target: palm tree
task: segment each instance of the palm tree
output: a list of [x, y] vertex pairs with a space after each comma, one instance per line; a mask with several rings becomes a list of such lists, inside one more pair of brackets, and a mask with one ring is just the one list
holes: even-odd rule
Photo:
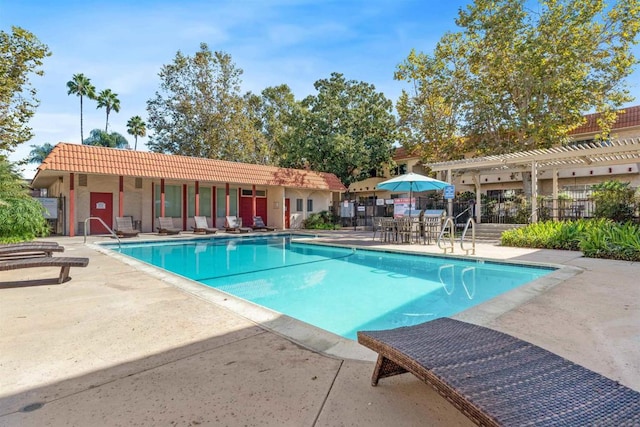
[[131, 117], [127, 123], [127, 131], [129, 134], [134, 136], [135, 140], [134, 146], [134, 150], [137, 150], [137, 142], [138, 136], [142, 137], [146, 136], [146, 123], [142, 120], [140, 116]]
[[83, 134], [83, 97], [85, 96], [90, 99], [95, 99], [95, 87], [91, 84], [90, 79], [83, 74], [74, 74], [71, 81], [67, 82], [68, 94], [74, 94], [80, 97], [80, 113], [81, 135], [81, 144], [84, 139]]
[[90, 132], [90, 136], [84, 141], [83, 140], [83, 145], [88, 145], [122, 149], [130, 147], [125, 137], [115, 131], [110, 134], [99, 129], [94, 129]]
[[46, 157], [50, 154], [54, 147], [55, 146], [49, 143], [45, 143], [41, 146], [35, 145], [31, 145], [32, 149], [27, 157], [26, 162], [31, 163], [43, 163]]
[[105, 132], [108, 132], [108, 121], [110, 112], [113, 111], [117, 113], [120, 109], [120, 101], [117, 97], [117, 94], [112, 92], [110, 89], [105, 89], [100, 92], [96, 99], [97, 99], [98, 103], [97, 108], [105, 107], [106, 111], [106, 119]]

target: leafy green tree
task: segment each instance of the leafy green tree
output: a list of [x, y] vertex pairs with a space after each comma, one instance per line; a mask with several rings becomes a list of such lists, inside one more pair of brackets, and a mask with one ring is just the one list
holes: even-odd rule
[[81, 142], [84, 141], [83, 130], [83, 98], [86, 97], [89, 99], [95, 99], [95, 87], [91, 84], [90, 79], [83, 74], [74, 74], [71, 80], [67, 84], [68, 91], [68, 95], [74, 94], [80, 98], [80, 115], [81, 137]]
[[287, 138], [288, 153], [283, 160], [283, 166], [302, 168], [306, 167], [319, 171], [334, 173], [346, 184], [371, 176], [383, 165], [391, 161], [392, 145], [395, 139], [395, 119], [392, 113], [393, 104], [371, 84], [346, 79], [339, 73], [332, 73], [330, 78], [318, 80], [314, 85], [318, 93], [307, 97], [301, 103], [302, 109], [296, 112], [293, 122], [295, 129]]
[[44, 162], [45, 158], [49, 155], [55, 146], [49, 143], [44, 143], [42, 146], [34, 145], [29, 146], [32, 148], [26, 160], [27, 163], [40, 163]]
[[116, 132], [109, 133], [105, 132], [100, 129], [95, 129], [90, 132], [90, 135], [87, 139], [83, 141], [83, 145], [101, 146], [103, 147], [124, 149], [129, 147], [128, 142], [125, 137], [120, 134]]
[[286, 163], [285, 159], [287, 155], [288, 144], [294, 129], [294, 118], [299, 116], [299, 112], [302, 107], [295, 99], [294, 95], [289, 87], [285, 84], [277, 86], [265, 88], [261, 93], [261, 128], [266, 141], [271, 158], [269, 163], [276, 165]]
[[12, 164], [7, 160], [0, 157], [0, 243], [9, 243], [30, 240], [40, 236], [46, 236], [49, 230], [45, 219], [43, 206], [29, 195], [27, 187]]
[[[593, 109], [604, 112], [601, 129], [605, 134], [615, 119], [615, 110], [632, 99], [624, 82], [637, 62], [632, 50], [639, 28], [640, 8], [638, 0], [617, 0], [611, 6], [600, 0], [546, 0], [539, 2], [538, 10], [532, 11], [527, 0], [476, 0], [460, 12], [456, 22], [462, 31], [447, 34], [440, 40], [431, 58], [411, 54], [398, 70], [396, 77], [418, 86], [422, 90], [402, 102], [409, 106], [413, 101], [432, 114], [404, 115], [412, 120], [412, 129], [419, 129], [426, 126], [422, 121], [442, 116], [443, 106], [452, 106], [456, 125], [468, 144], [481, 154], [503, 153], [526, 149], [543, 148], [568, 141], [569, 132], [582, 124], [584, 112]], [[440, 99], [447, 84], [455, 84], [454, 99], [430, 105], [428, 99]], [[442, 127], [446, 128], [448, 115], [444, 114]], [[415, 74], [404, 72], [408, 69], [420, 71]], [[424, 141], [434, 144], [438, 141]]]
[[607, 218], [617, 222], [623, 222], [633, 220], [634, 189], [630, 187], [630, 182], [622, 182], [615, 180], [610, 180], [591, 186], [594, 191], [592, 196], [595, 202], [595, 207], [594, 216], [598, 218]]
[[247, 110], [245, 99], [240, 92], [240, 77], [242, 70], [237, 68], [228, 54], [221, 52], [211, 52], [206, 44], [202, 43], [198, 52], [192, 57], [177, 53], [172, 64], [163, 66], [159, 74], [161, 81], [160, 90], [156, 92], [155, 97], [147, 102], [147, 110], [149, 114], [149, 128], [154, 131], [147, 145], [151, 151], [236, 161], [245, 161], [253, 159], [255, 148], [251, 120], [244, 114]]
[[43, 76], [41, 68], [44, 58], [50, 56], [49, 48], [40, 42], [33, 34], [19, 27], [13, 26], [11, 33], [0, 31], [0, 151], [11, 152], [17, 146], [33, 138], [32, 129], [27, 125], [39, 103], [36, 90], [31, 84], [29, 79], [31, 75]]
[[138, 137], [142, 137], [146, 136], [146, 125], [140, 116], [133, 116], [128, 120], [127, 125], [127, 130], [128, 134], [134, 136], [134, 150], [137, 150], [137, 143]]
[[443, 49], [456, 49], [456, 42], [452, 39], [449, 44], [442, 43], [438, 45], [436, 54], [432, 57], [412, 50], [407, 59], [396, 68], [395, 79], [414, 82], [410, 90], [403, 90], [396, 105], [398, 116], [398, 138], [403, 147], [409, 152], [417, 154], [425, 163], [450, 160], [460, 158], [464, 152], [460, 129], [460, 123], [463, 118], [464, 94], [464, 81], [458, 73], [452, 73], [448, 71], [461, 66], [456, 61], [458, 57], [451, 52], [444, 52]]
[[120, 111], [120, 101], [118, 98], [116, 93], [114, 93], [109, 89], [105, 89], [100, 92], [96, 98], [97, 102], [97, 108], [105, 108], [106, 114], [105, 132], [108, 132], [109, 117], [110, 111], [116, 112], [116, 113]]

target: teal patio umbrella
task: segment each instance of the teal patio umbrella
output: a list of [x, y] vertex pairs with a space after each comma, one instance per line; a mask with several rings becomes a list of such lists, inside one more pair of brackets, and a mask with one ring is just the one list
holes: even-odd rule
[[413, 192], [421, 192], [431, 190], [441, 190], [450, 185], [450, 183], [432, 178], [412, 172], [397, 176], [389, 180], [378, 183], [376, 187], [379, 189], [391, 191], [409, 191], [410, 197], [410, 203], [409, 216], [411, 216], [412, 205], [411, 202]]

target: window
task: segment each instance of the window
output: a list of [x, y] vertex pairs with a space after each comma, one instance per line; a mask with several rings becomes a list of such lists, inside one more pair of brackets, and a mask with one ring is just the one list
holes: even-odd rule
[[[226, 217], [226, 191], [224, 187], [222, 188], [217, 188], [216, 203], [216, 217]], [[234, 189], [230, 189], [229, 200], [229, 215], [238, 215], [237, 210], [237, 201], [238, 203], [237, 191]]]
[[407, 164], [398, 164], [396, 168], [394, 170], [394, 175], [402, 175], [407, 173]]
[[[181, 203], [182, 199], [181, 190], [181, 186], [171, 185], [165, 185], [165, 193], [164, 216], [169, 217], [182, 217]], [[162, 215], [160, 201], [161, 203], [161, 185], [156, 184], [154, 189], [155, 217], [159, 217]]]
[[307, 211], [309, 212], [313, 212], [313, 199], [307, 199]]
[[[211, 188], [205, 187], [199, 187], [199, 215], [204, 216], [211, 216]], [[187, 190], [188, 199], [187, 204], [188, 217], [195, 216], [195, 186], [189, 186]]]
[[[241, 191], [242, 193], [242, 197], [252, 197], [253, 194], [252, 189], [242, 189]], [[256, 193], [256, 197], [260, 198], [261, 197], [266, 197], [266, 190], [256, 190], [255, 195]]]
[[303, 210], [303, 199], [296, 199], [296, 211], [298, 212], [302, 212]]

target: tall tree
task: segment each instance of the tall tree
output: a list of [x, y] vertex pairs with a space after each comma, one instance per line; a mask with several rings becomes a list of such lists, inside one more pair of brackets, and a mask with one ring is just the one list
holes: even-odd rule
[[237, 161], [244, 161], [253, 159], [254, 141], [247, 139], [247, 130], [251, 128], [250, 119], [244, 114], [246, 110], [245, 100], [240, 91], [240, 77], [242, 70], [237, 68], [228, 54], [221, 52], [211, 52], [206, 44], [202, 43], [198, 52], [192, 57], [177, 53], [172, 64], [163, 66], [159, 74], [161, 81], [160, 90], [156, 92], [155, 97], [147, 102], [147, 110], [149, 114], [149, 128], [153, 130], [153, 135], [149, 138], [148, 147], [152, 151]]
[[284, 164], [287, 156], [288, 143], [294, 130], [294, 117], [299, 116], [298, 112], [303, 107], [295, 99], [294, 95], [291, 90], [285, 83], [278, 86], [265, 88], [261, 93], [261, 121], [262, 131], [271, 157], [270, 163], [276, 165]]
[[11, 34], [0, 30], [0, 153], [13, 151], [15, 147], [33, 138], [32, 129], [27, 125], [39, 103], [36, 90], [31, 84], [29, 77], [33, 75], [41, 76], [44, 74], [41, 68], [44, 58], [50, 55], [48, 47], [40, 42], [33, 34], [19, 27], [12, 27]]
[[314, 170], [334, 173], [346, 184], [377, 174], [379, 168], [391, 160], [392, 145], [395, 140], [395, 119], [392, 113], [393, 105], [382, 93], [376, 91], [374, 85], [345, 79], [341, 73], [332, 73], [330, 78], [316, 81], [314, 86], [318, 93], [307, 97], [302, 102], [302, 109], [295, 114], [295, 131], [290, 134], [287, 143], [289, 150], [283, 161], [284, 166], [308, 167]]
[[34, 145], [29, 146], [32, 148], [27, 158], [25, 159], [27, 163], [43, 163], [45, 159], [51, 152], [55, 146], [49, 143], [44, 143], [42, 146]]
[[[412, 51], [406, 60], [399, 65], [395, 74], [395, 79], [412, 81], [414, 85], [408, 90], [403, 90], [396, 105], [398, 116], [398, 137], [403, 147], [409, 152], [417, 154], [425, 163], [443, 161], [458, 158], [464, 153], [460, 131], [464, 102], [464, 83], [458, 74], [453, 74], [448, 71], [456, 66], [457, 55], [446, 55], [440, 50], [433, 57]], [[448, 44], [439, 44], [438, 49], [457, 47], [455, 41]]]
[[119, 112], [120, 110], [120, 101], [118, 98], [116, 93], [114, 93], [109, 89], [105, 89], [100, 92], [96, 98], [97, 102], [97, 108], [105, 108], [106, 114], [105, 132], [108, 132], [109, 117], [110, 111]]
[[142, 137], [146, 136], [146, 125], [140, 116], [133, 116], [128, 120], [127, 125], [127, 130], [128, 134], [134, 136], [135, 141], [134, 146], [134, 150], [137, 150], [137, 143], [138, 137]]
[[90, 99], [95, 99], [95, 87], [91, 84], [90, 79], [85, 76], [86, 75], [79, 73], [81, 74], [74, 74], [71, 80], [67, 84], [68, 91], [68, 95], [74, 94], [80, 98], [80, 116], [81, 138], [81, 142], [84, 141], [83, 130], [83, 98], [86, 97]]
[[[542, 0], [536, 12], [529, 9], [532, 3], [525, 0], [476, 0], [460, 12], [456, 22], [462, 31], [445, 35], [440, 41], [430, 61], [433, 68], [425, 67], [420, 75], [403, 74], [403, 69], [424, 66], [423, 57], [411, 55], [399, 69], [395, 77], [419, 85], [427, 94], [426, 99], [440, 97], [443, 82], [455, 82], [457, 90], [451, 105], [457, 106], [455, 123], [470, 145], [480, 154], [500, 153], [546, 147], [567, 141], [569, 132], [582, 124], [584, 113], [593, 109], [605, 112], [601, 126], [605, 133], [615, 119], [615, 109], [631, 100], [625, 82], [637, 61], [631, 49], [639, 31], [640, 5], [638, 0], [618, 0], [608, 7], [602, 0]], [[414, 101], [426, 111], [436, 111], [430, 117], [437, 117], [442, 106], [436, 103], [434, 107], [416, 95], [402, 101], [405, 106]], [[431, 115], [412, 118], [414, 130], [424, 126], [422, 122]], [[432, 82], [437, 83], [431, 92]], [[440, 141], [428, 141], [436, 145]]]
[[87, 139], [83, 141], [83, 145], [89, 145], [123, 149], [129, 147], [128, 142], [125, 137], [120, 134], [116, 132], [109, 133], [105, 132], [100, 129], [93, 129], [90, 133], [90, 135]]

